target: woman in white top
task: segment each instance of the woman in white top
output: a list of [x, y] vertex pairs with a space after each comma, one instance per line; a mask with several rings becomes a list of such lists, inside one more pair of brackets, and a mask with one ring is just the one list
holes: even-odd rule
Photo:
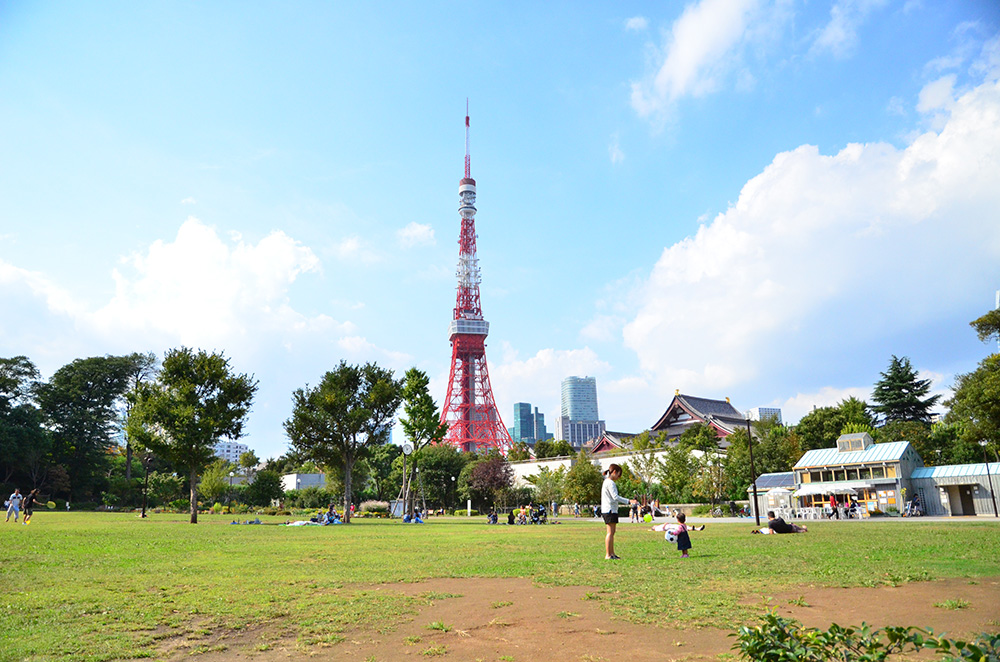
[[615, 481], [621, 477], [622, 471], [621, 466], [612, 463], [604, 473], [606, 477], [602, 484], [601, 511], [606, 527], [606, 537], [605, 541], [606, 553], [606, 560], [621, 560], [614, 552], [614, 538], [617, 524], [619, 519], [618, 512], [619, 504], [629, 505], [633, 500], [619, 496]]

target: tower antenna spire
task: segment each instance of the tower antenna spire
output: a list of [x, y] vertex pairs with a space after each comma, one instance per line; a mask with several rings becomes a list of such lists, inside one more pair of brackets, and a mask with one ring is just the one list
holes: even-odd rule
[[465, 178], [471, 178], [471, 167], [470, 144], [470, 140], [469, 136], [470, 130], [469, 107], [469, 101], [467, 97], [467, 106], [465, 120], [466, 133], [465, 148], [466, 146], [465, 155]]

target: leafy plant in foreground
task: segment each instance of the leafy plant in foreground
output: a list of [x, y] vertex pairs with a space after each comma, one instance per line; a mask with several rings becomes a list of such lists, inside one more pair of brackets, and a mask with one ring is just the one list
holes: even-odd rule
[[798, 621], [783, 618], [772, 612], [764, 617], [762, 624], [755, 627], [742, 626], [736, 635], [738, 641], [733, 647], [746, 659], [758, 662], [881, 662], [899, 653], [928, 649], [937, 650], [942, 662], [955, 662], [967, 660], [978, 662], [1000, 662], [1000, 634], [984, 634], [970, 642], [935, 636], [932, 631], [913, 627], [889, 627], [873, 630], [866, 624], [856, 627], [844, 627], [834, 624], [826, 631], [802, 626]]

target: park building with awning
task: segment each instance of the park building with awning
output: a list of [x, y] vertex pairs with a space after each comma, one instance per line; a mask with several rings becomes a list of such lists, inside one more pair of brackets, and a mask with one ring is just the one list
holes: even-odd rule
[[823, 508], [829, 503], [831, 495], [840, 503], [848, 503], [852, 498], [857, 500], [863, 514], [904, 510], [906, 501], [911, 499], [914, 493], [910, 478], [915, 469], [923, 468], [923, 461], [908, 441], [876, 443], [868, 433], [840, 435], [835, 448], [808, 450], [793, 467], [797, 489], [792, 493], [801, 508]]

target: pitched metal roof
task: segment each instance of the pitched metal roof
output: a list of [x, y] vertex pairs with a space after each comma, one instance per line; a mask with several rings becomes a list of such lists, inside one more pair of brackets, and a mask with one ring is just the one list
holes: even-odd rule
[[839, 452], [837, 448], [815, 449], [807, 452], [795, 463], [794, 468], [829, 466], [878, 462], [897, 461], [901, 459], [905, 451], [911, 445], [906, 441], [884, 443], [877, 443], [862, 451], [853, 451]]
[[[976, 464], [950, 465], [917, 468], [911, 474], [911, 478], [936, 478], [970, 476], [985, 476], [987, 473], [986, 464], [982, 463]], [[989, 463], [989, 474], [992, 476], [1000, 475], [1000, 463]]]
[[789, 487], [794, 488], [796, 485], [793, 472], [780, 472], [776, 473], [761, 474], [757, 479], [756, 483], [758, 491], [779, 487]]

